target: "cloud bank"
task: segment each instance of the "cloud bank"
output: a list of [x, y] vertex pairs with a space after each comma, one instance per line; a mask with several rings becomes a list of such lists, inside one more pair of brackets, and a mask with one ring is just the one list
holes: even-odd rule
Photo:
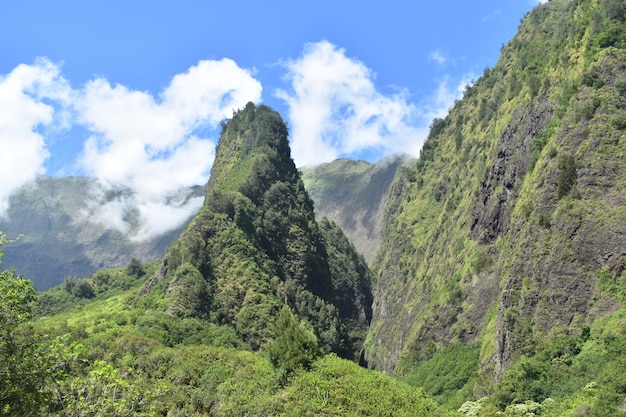
[[418, 155], [428, 131], [428, 127], [434, 117], [443, 117], [461, 92], [449, 88], [447, 79], [441, 82], [435, 95], [420, 105], [410, 103], [408, 95], [404, 90], [389, 95], [379, 91], [374, 84], [375, 74], [360, 61], [347, 57], [344, 50], [326, 41], [306, 45], [300, 58], [283, 63], [288, 72], [285, 79], [292, 87], [288, 90], [278, 90], [277, 95], [287, 103], [291, 129], [292, 154], [296, 163], [301, 166], [312, 165], [331, 161], [337, 158], [361, 152], [374, 151], [384, 154], [402, 152]]
[[[49, 156], [44, 137], [45, 131], [61, 126], [66, 118], [64, 108], [69, 102], [70, 90], [68, 84], [60, 75], [58, 67], [45, 60], [39, 60], [33, 65], [20, 65], [4, 77], [0, 76], [0, 150], [0, 179], [0, 217], [6, 217], [9, 204], [9, 198], [15, 190], [31, 182], [39, 175], [44, 173], [43, 164]], [[58, 108], [45, 102], [44, 98], [56, 101]]]
[[[20, 65], [0, 80], [0, 174], [3, 180], [0, 186], [0, 215], [6, 215], [10, 194], [45, 172], [44, 164], [50, 154], [46, 144], [63, 136], [53, 134], [79, 125], [85, 135], [82, 150], [74, 163], [76, 172], [96, 179], [89, 201], [76, 219], [100, 223], [106, 227], [118, 230], [134, 240], [144, 240], [159, 236], [178, 227], [195, 214], [202, 204], [202, 197], [192, 197], [189, 186], [206, 183], [213, 160], [219, 123], [249, 101], [260, 102], [262, 86], [249, 70], [243, 69], [230, 59], [204, 60], [177, 75], [157, 95], [96, 78], [77, 88], [72, 88], [62, 76], [59, 66], [45, 59], [38, 59], [33, 65]], [[283, 62], [285, 89], [276, 90], [276, 96], [284, 101], [290, 129], [292, 154], [297, 165], [313, 165], [344, 157], [383, 156], [397, 151], [418, 155], [433, 118], [445, 116], [455, 100], [460, 97], [469, 77], [455, 84], [444, 76], [439, 82], [438, 88], [421, 102], [411, 102], [407, 92], [395, 89], [383, 93], [375, 84], [376, 74], [363, 63], [347, 56], [344, 50], [326, 41], [306, 44], [300, 57]], [[446, 57], [439, 53], [429, 59], [442, 63]]]
[[196, 212], [202, 204], [202, 198], [189, 199], [180, 189], [207, 182], [217, 139], [200, 136], [203, 129], [215, 129], [220, 121], [232, 115], [233, 110], [241, 108], [249, 101], [260, 101], [262, 86], [247, 70], [239, 68], [233, 60], [224, 59], [220, 61], [202, 61], [185, 73], [176, 75], [157, 99], [146, 92], [132, 91], [121, 85], [111, 86], [104, 78], [88, 82], [75, 102], [79, 119], [93, 134], [86, 142], [80, 164], [84, 172], [99, 180], [99, 189], [94, 192], [98, 199], [88, 212], [88, 216], [106, 224], [113, 224], [119, 230], [141, 240], [162, 234], [178, 226]]
[[43, 58], [30, 65], [21, 64], [0, 81], [0, 146], [3, 151], [0, 155], [0, 215], [6, 215], [10, 194], [45, 173], [44, 164], [50, 153], [46, 147], [46, 134], [55, 129], [69, 128], [74, 124], [83, 126], [90, 134], [76, 163], [81, 172], [98, 180], [82, 217], [120, 231], [137, 240], [149, 239], [176, 228], [195, 213], [202, 204], [202, 198], [189, 198], [188, 186], [206, 183], [213, 158], [217, 137], [204, 137], [203, 132], [214, 131], [221, 121], [248, 102], [260, 100], [262, 87], [249, 71], [241, 68], [232, 60], [201, 61], [184, 73], [174, 76], [170, 83], [157, 97], [119, 85], [112, 86], [103, 78], [94, 79], [79, 89], [72, 89], [60, 75], [60, 67]]

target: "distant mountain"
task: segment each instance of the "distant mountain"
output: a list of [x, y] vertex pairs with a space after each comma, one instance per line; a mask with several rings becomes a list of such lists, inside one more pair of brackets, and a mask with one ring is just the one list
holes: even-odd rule
[[392, 182], [399, 167], [409, 165], [415, 159], [407, 155], [398, 154], [387, 157], [373, 164], [365, 161], [357, 161], [346, 159], [341, 159], [314, 167], [305, 167], [301, 169], [305, 187], [315, 204], [315, 210], [317, 218], [326, 217], [335, 222], [340, 226], [357, 249], [365, 258], [369, 264], [373, 261], [379, 245], [382, 226], [384, 209]]
[[[45, 290], [62, 282], [65, 277], [86, 277], [99, 269], [126, 266], [133, 257], [143, 261], [153, 260], [163, 256], [166, 248], [181, 231], [183, 226], [155, 239], [143, 242], [135, 242], [128, 239], [120, 232], [106, 228], [100, 224], [89, 222], [80, 215], [80, 211], [85, 208], [93, 180], [85, 177], [65, 177], [61, 178], [41, 177], [33, 184], [22, 188], [11, 197], [7, 219], [0, 218], [0, 229], [13, 239], [23, 234], [17, 241], [6, 246], [3, 267], [15, 267], [18, 272], [32, 281], [38, 290]], [[204, 191], [203, 187], [194, 187], [189, 190], [189, 196], [202, 196]]]
[[[17, 191], [11, 198], [10, 208], [6, 219], [0, 218], [0, 229], [13, 239], [23, 234], [20, 239], [5, 248], [4, 267], [16, 267], [18, 272], [32, 280], [38, 290], [43, 291], [59, 284], [67, 277], [83, 278], [101, 269], [113, 268], [127, 265], [133, 257], [145, 262], [154, 260], [163, 256], [166, 249], [181, 232], [185, 225], [155, 239], [139, 242], [130, 240], [118, 231], [106, 228], [100, 224], [87, 221], [80, 213], [87, 203], [93, 180], [85, 177], [40, 177], [36, 182]], [[346, 233], [359, 252], [364, 255], [367, 261], [371, 262], [379, 243], [383, 209], [390, 186], [398, 167], [410, 161], [409, 157], [402, 155], [394, 155], [372, 164], [364, 161], [339, 160], [313, 168], [303, 168], [303, 181], [315, 205], [317, 218], [327, 217], [338, 224]], [[204, 186], [194, 186], [189, 191], [189, 198], [205, 195]]]

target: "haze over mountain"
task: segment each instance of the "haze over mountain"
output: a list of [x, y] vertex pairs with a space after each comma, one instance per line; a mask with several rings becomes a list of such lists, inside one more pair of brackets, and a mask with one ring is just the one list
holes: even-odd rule
[[378, 249], [383, 221], [383, 215], [390, 187], [397, 171], [402, 166], [407, 165], [415, 159], [406, 154], [395, 154], [374, 163], [341, 159], [314, 167], [303, 167], [301, 171], [305, 187], [315, 204], [315, 211], [318, 218], [326, 217], [339, 225], [359, 252], [364, 256], [368, 263], [372, 262]]
[[[12, 239], [19, 238], [5, 248], [4, 267], [16, 267], [18, 272], [32, 280], [38, 290], [42, 291], [61, 283], [65, 277], [83, 278], [100, 269], [124, 266], [133, 258], [143, 261], [149, 261], [162, 257], [166, 249], [182, 230], [184, 226], [177, 226], [150, 239], [135, 241], [130, 233], [123, 233], [111, 225], [105, 226], [106, 220], [94, 218], [94, 210], [101, 210], [105, 205], [95, 208], [91, 197], [95, 184], [94, 180], [83, 177], [41, 177], [33, 184], [22, 188], [12, 196], [7, 216], [0, 218], [0, 229]], [[181, 194], [181, 202], [204, 196], [203, 187], [196, 186]], [[109, 195], [108, 202], [116, 201], [116, 195]], [[130, 223], [136, 222], [137, 218], [127, 217]], [[196, 213], [190, 212], [187, 221]], [[130, 208], [129, 215], [134, 211]]]

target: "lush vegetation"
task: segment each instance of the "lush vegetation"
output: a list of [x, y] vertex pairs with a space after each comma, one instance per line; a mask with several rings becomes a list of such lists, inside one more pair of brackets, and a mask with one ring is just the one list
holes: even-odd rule
[[93, 297], [85, 301], [74, 293], [75, 284], [65, 284], [37, 296], [30, 282], [18, 276], [11, 270], [3, 272], [0, 280], [0, 416], [54, 416], [211, 416], [274, 415], [278, 416], [333, 415], [378, 416], [382, 415], [441, 416], [455, 414], [444, 411], [420, 390], [331, 354], [323, 355], [309, 324], [294, 315], [286, 305], [281, 309], [275, 324], [269, 324], [269, 342], [256, 352], [242, 340], [234, 328], [198, 318], [183, 317], [164, 311], [163, 296], [138, 296], [149, 275], [155, 272], [156, 265], [142, 265], [133, 260], [126, 268], [99, 272], [82, 281], [93, 289]]
[[[251, 103], [224, 123], [204, 206], [162, 260], [148, 265], [132, 259], [125, 268], [97, 272], [85, 280], [70, 279], [37, 297], [30, 283], [9, 269], [0, 276], [0, 415], [157, 415], [168, 416], [239, 415], [316, 415], [617, 416], [626, 414], [626, 229], [623, 188], [626, 183], [626, 3], [621, 0], [553, 0], [538, 6], [521, 23], [518, 34], [503, 48], [500, 62], [469, 87], [445, 119], [436, 119], [417, 163], [399, 169], [387, 202], [381, 249], [374, 264], [377, 280], [338, 226], [329, 220], [316, 221], [312, 202], [290, 157], [285, 123], [273, 109]], [[359, 367], [355, 362], [394, 374], [395, 378]]]
[[206, 204], [168, 251], [158, 273], [146, 283], [141, 292], [142, 297], [163, 299], [164, 307], [168, 312], [182, 318], [199, 318], [220, 326], [230, 326], [242, 341], [256, 351], [270, 340], [272, 332], [268, 324], [277, 321], [282, 305], [288, 305], [294, 313], [309, 324], [323, 352], [332, 352], [349, 359], [357, 359], [371, 316], [371, 273], [338, 226], [324, 219], [319, 225], [315, 218], [312, 202], [290, 156], [286, 126], [279, 114], [266, 106], [249, 104], [224, 124], [207, 190]]
[[[442, 404], [462, 408], [467, 415], [619, 415], [626, 393], [618, 381], [621, 332], [612, 331], [607, 345], [604, 336], [609, 318], [623, 313], [624, 256], [626, 252], [622, 185], [626, 180], [624, 115], [626, 104], [623, 85], [626, 74], [626, 4], [621, 0], [554, 0], [538, 6], [521, 21], [518, 34], [503, 48], [499, 62], [469, 87], [445, 119], [435, 119], [416, 165], [401, 169], [393, 184], [383, 226], [381, 249], [373, 266], [378, 278], [372, 323], [366, 342], [368, 363], [423, 388]], [[592, 356], [603, 359], [592, 366], [584, 366]]]

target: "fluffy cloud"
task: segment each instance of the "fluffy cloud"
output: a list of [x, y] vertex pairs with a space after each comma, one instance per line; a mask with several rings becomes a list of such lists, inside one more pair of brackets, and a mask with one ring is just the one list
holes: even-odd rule
[[192, 185], [206, 183], [214, 156], [215, 138], [202, 138], [201, 131], [215, 129], [221, 120], [232, 115], [233, 110], [244, 107], [247, 102], [260, 100], [262, 86], [248, 71], [240, 68], [232, 60], [225, 59], [218, 61], [202, 61], [185, 73], [176, 75], [157, 99], [148, 93], [130, 90], [122, 85], [111, 86], [104, 78], [88, 82], [76, 100], [75, 107], [80, 120], [93, 134], [86, 142], [80, 164], [87, 174], [98, 179], [99, 187], [93, 191], [98, 200], [87, 212], [89, 218], [130, 234], [132, 238], [141, 240], [156, 236], [175, 228], [197, 211], [202, 203], [202, 198], [189, 199], [181, 190]]
[[[32, 65], [21, 64], [5, 77], [0, 76], [0, 138], [0, 179], [0, 216], [6, 216], [10, 195], [18, 188], [32, 181], [39, 175], [44, 173], [43, 165], [49, 154], [45, 144], [44, 135], [46, 131], [61, 127], [67, 120], [64, 109], [70, 98], [70, 88], [61, 76], [58, 66], [45, 59], [39, 59]], [[52, 102], [57, 103], [53, 107]]]
[[37, 176], [45, 173], [44, 164], [49, 155], [46, 144], [58, 130], [80, 125], [89, 133], [77, 165], [81, 172], [97, 180], [86, 208], [78, 219], [102, 223], [106, 227], [116, 229], [137, 240], [149, 239], [174, 229], [192, 216], [202, 204], [202, 197], [191, 197], [189, 186], [206, 183], [213, 160], [219, 122], [250, 101], [260, 101], [262, 87], [249, 71], [241, 68], [233, 60], [202, 61], [184, 73], [176, 75], [158, 97], [119, 85], [112, 86], [102, 78], [94, 79], [78, 89], [72, 89], [61, 75], [59, 66], [40, 58], [32, 65], [20, 65], [0, 80], [0, 169], [0, 215], [6, 215], [10, 196], [16, 189], [33, 181]]
[[288, 70], [287, 81], [291, 83], [291, 91], [279, 90], [276, 94], [287, 102], [292, 136], [292, 154], [298, 165], [314, 165], [352, 154], [374, 150], [384, 153], [405, 152], [418, 155], [433, 117], [443, 117], [461, 92], [458, 88], [450, 89], [448, 81], [444, 79], [435, 95], [422, 104], [410, 104], [406, 93], [384, 94], [377, 90], [374, 84], [375, 74], [362, 63], [345, 55], [345, 51], [326, 41], [306, 45], [302, 56], [298, 59], [283, 63]]

